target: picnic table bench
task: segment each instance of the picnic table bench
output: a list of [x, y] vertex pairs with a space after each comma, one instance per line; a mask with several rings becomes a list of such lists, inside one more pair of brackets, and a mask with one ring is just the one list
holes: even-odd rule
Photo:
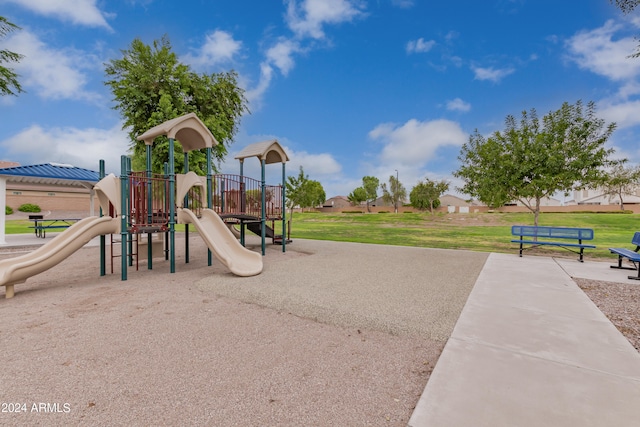
[[[519, 254], [522, 258], [522, 253], [525, 245], [532, 245], [531, 248], [539, 246], [557, 246], [575, 253], [579, 254], [579, 261], [583, 263], [583, 257], [584, 249], [589, 248], [597, 248], [594, 245], [582, 243], [586, 240], [593, 240], [594, 236], [593, 229], [585, 228], [561, 227], [539, 226], [532, 226], [514, 225], [512, 228], [512, 235], [520, 238], [511, 240], [512, 243], [519, 243]], [[567, 242], [573, 239], [576, 243]]]
[[[633, 251], [625, 248], [609, 248], [610, 252], [618, 255], [618, 264], [609, 267], [614, 268], [635, 270], [639, 271], [636, 276], [628, 276], [629, 280], [630, 279], [640, 280], [640, 232], [635, 232], [633, 237], [631, 243], [637, 247]], [[622, 264], [622, 260], [627, 259], [633, 263], [634, 267], [624, 266]]]
[[40, 238], [45, 238], [47, 230], [65, 229], [81, 219], [76, 218], [68, 219], [44, 219], [43, 215], [29, 215], [29, 220], [33, 221], [34, 225], [28, 227], [34, 229], [35, 235]]

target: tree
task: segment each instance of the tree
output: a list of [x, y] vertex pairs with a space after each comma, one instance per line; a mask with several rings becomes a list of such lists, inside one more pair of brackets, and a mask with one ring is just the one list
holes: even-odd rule
[[395, 176], [391, 175], [389, 179], [389, 189], [384, 182], [381, 187], [383, 194], [383, 200], [387, 203], [393, 204], [395, 208], [395, 213], [398, 213], [397, 209], [398, 205], [402, 203], [406, 198], [406, 189], [399, 181]]
[[[134, 39], [129, 48], [122, 51], [122, 58], [112, 60], [105, 64], [106, 85], [110, 87], [116, 103], [114, 109], [119, 110], [124, 120], [123, 129], [128, 129], [133, 155], [133, 168], [140, 171], [146, 168], [145, 143], [135, 139], [150, 128], [173, 118], [189, 113], [194, 112], [210, 130], [219, 144], [213, 148], [213, 161], [221, 161], [227, 152], [227, 146], [231, 144], [238, 129], [241, 116], [248, 111], [244, 90], [238, 87], [236, 73], [232, 71], [226, 73], [200, 74], [192, 72], [188, 66], [180, 63], [170, 44], [169, 37], [165, 36], [160, 40], [155, 40], [151, 46], [144, 44], [139, 38]], [[159, 173], [163, 171], [163, 165], [169, 158], [167, 137], [155, 140], [152, 155], [152, 170]], [[206, 150], [191, 153], [190, 168], [200, 174], [206, 173]], [[183, 168], [182, 147], [175, 143], [176, 170]]]
[[310, 180], [308, 176], [304, 174], [303, 166], [300, 166], [298, 177], [288, 176], [286, 184], [287, 206], [291, 209], [292, 214], [294, 206], [298, 206], [302, 209], [316, 207], [322, 204], [326, 199], [326, 194], [320, 182], [314, 180]]
[[285, 184], [286, 188], [286, 203], [289, 208], [291, 212], [291, 219], [293, 216], [293, 208], [296, 206], [302, 206], [303, 202], [303, 194], [304, 192], [303, 188], [308, 180], [309, 182], [308, 176], [304, 174], [303, 166], [300, 166], [299, 173], [297, 177], [292, 176], [288, 176]]
[[[2, 49], [0, 52], [0, 95], [13, 95], [15, 96], [19, 93], [24, 92], [18, 80], [18, 75], [10, 68], [4, 66], [5, 63], [18, 63], [24, 56], [8, 50]], [[10, 33], [21, 28], [8, 21], [5, 17], [0, 16], [0, 40], [6, 37]]]
[[367, 200], [367, 196], [366, 192], [363, 187], [359, 187], [353, 190], [353, 192], [349, 194], [348, 199], [353, 205], [358, 205], [363, 202]]
[[604, 184], [602, 187], [605, 194], [610, 196], [610, 200], [616, 195], [620, 201], [620, 209], [624, 211], [624, 206], [623, 195], [629, 194], [637, 190], [640, 183], [640, 167], [626, 167], [621, 163], [612, 167]]
[[378, 197], [377, 190], [380, 185], [379, 183], [379, 179], [373, 176], [364, 176], [362, 179], [363, 184], [362, 188], [364, 189], [366, 195], [365, 200], [367, 204], [367, 212], [370, 212], [370, 203], [375, 201]]
[[615, 4], [622, 12], [626, 14], [630, 13], [640, 4], [640, 0], [610, 0], [611, 3], [615, 3]]
[[313, 208], [321, 205], [325, 202], [326, 198], [326, 194], [320, 182], [315, 180], [309, 180], [303, 188], [304, 194], [304, 203], [303, 207]]
[[[610, 0], [610, 3], [615, 4], [624, 14], [628, 14], [635, 10], [636, 7], [640, 4], [640, 0]], [[630, 55], [631, 57], [635, 58], [640, 57], [640, 46], [636, 48], [636, 52]]]
[[605, 144], [615, 129], [615, 123], [607, 124], [595, 115], [595, 104], [591, 101], [585, 108], [579, 100], [574, 106], [565, 102], [559, 110], [548, 113], [540, 122], [534, 109], [528, 114], [525, 110], [519, 123], [511, 116], [507, 116], [505, 132], [496, 131], [490, 138], [485, 138], [476, 130], [462, 148], [458, 158], [463, 165], [453, 174], [465, 183], [459, 190], [479, 199], [491, 207], [499, 207], [507, 202], [517, 200], [524, 204], [534, 215], [534, 224], [538, 224], [540, 200], [559, 191], [565, 192], [603, 184], [606, 176], [605, 169], [615, 164], [609, 157], [615, 150], [605, 148]]
[[443, 180], [436, 182], [426, 178], [424, 182], [420, 182], [414, 187], [410, 193], [410, 199], [412, 206], [420, 210], [424, 210], [428, 208], [433, 215], [433, 213], [435, 208], [440, 207], [440, 196], [449, 189], [449, 184], [447, 181]]

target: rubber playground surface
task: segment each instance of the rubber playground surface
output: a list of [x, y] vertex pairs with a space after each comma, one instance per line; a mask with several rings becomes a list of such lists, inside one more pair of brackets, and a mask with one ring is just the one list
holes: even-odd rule
[[[128, 268], [128, 281], [121, 281], [118, 258], [113, 273], [100, 278], [97, 247], [83, 248], [57, 266], [16, 286], [14, 299], [4, 299], [4, 289], [0, 290], [0, 353], [6, 366], [0, 374], [4, 402], [12, 402], [11, 413], [0, 413], [0, 424], [95, 425], [115, 424], [142, 425], [406, 425], [488, 255], [484, 253], [299, 240], [288, 246], [285, 254], [279, 246], [268, 246], [262, 274], [251, 277], [236, 277], [214, 260], [214, 266], [207, 266], [206, 248], [198, 236], [191, 238], [189, 264], [185, 264], [182, 239], [178, 239], [176, 274], [168, 274], [168, 262], [157, 259], [151, 271], [141, 259], [138, 269]], [[14, 255], [0, 251], [0, 259]]]

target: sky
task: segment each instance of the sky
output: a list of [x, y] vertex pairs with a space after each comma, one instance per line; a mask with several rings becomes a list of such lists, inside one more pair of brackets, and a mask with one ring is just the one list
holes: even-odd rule
[[[633, 165], [640, 163], [640, 149], [636, 136], [640, 128], [640, 59], [629, 58], [640, 42], [640, 14], [625, 15], [607, 0], [243, 0], [229, 1], [191, 0], [180, 2], [165, 0], [0, 0], [0, 15], [22, 28], [0, 39], [0, 48], [25, 55], [19, 63], [9, 65], [18, 73], [25, 93], [0, 97], [0, 159], [27, 165], [54, 162], [97, 170], [99, 159], [104, 159], [108, 170], [119, 174], [120, 156], [128, 153], [130, 142], [105, 81], [104, 64], [120, 57], [136, 37], [148, 44], [167, 35], [178, 58], [197, 73], [236, 71], [252, 112], [244, 116], [221, 170], [226, 173], [240, 173], [235, 154], [249, 144], [276, 138], [288, 153], [287, 175], [297, 175], [301, 166], [309, 178], [322, 183], [327, 197], [346, 196], [361, 184], [364, 176], [377, 176], [381, 183], [396, 175], [408, 191], [421, 180], [448, 180], [453, 195], [462, 183], [452, 175], [459, 167], [460, 148], [475, 130], [487, 135], [504, 129], [505, 116], [536, 109], [540, 116], [560, 108], [563, 102], [595, 101], [599, 117], [618, 126], [607, 145]], [[281, 183], [282, 167], [267, 165], [267, 183]], [[258, 160], [248, 159], [243, 169], [246, 176], [260, 177]]]

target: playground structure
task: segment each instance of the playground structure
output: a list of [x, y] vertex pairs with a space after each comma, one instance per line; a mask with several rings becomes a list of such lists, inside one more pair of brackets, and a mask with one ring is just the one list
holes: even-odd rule
[[[119, 178], [112, 174], [104, 176], [104, 161], [100, 166], [101, 180], [94, 186], [101, 208], [101, 215], [87, 218], [71, 226], [39, 249], [19, 257], [0, 261], [0, 286], [6, 287], [5, 298], [14, 297], [14, 285], [25, 282], [27, 278], [53, 267], [94, 238], [100, 235], [100, 275], [106, 275], [106, 235], [111, 235], [111, 257], [112, 273], [114, 257], [120, 257], [122, 280], [127, 280], [127, 270], [138, 257], [138, 245], [146, 233], [147, 268], [152, 270], [154, 254], [154, 235], [164, 235], [164, 258], [169, 261], [170, 272], [175, 273], [175, 224], [185, 223], [185, 262], [189, 263], [189, 225], [193, 224], [208, 247], [208, 265], [212, 265], [212, 254], [237, 276], [250, 276], [260, 274], [263, 268], [262, 257], [265, 253], [265, 242], [267, 237], [280, 244], [284, 253], [288, 240], [284, 190], [286, 154], [277, 141], [269, 141], [250, 145], [236, 157], [240, 162], [240, 175], [212, 175], [212, 147], [218, 143], [211, 133], [193, 112], [155, 126], [137, 138], [146, 144], [146, 172], [132, 172], [130, 157], [121, 156], [121, 173]], [[169, 160], [162, 175], [151, 173], [151, 152], [154, 139], [165, 135], [169, 141]], [[202, 178], [189, 170], [189, 151], [207, 149], [207, 176]], [[281, 162], [283, 182], [281, 186], [265, 185], [265, 164]], [[257, 157], [261, 162], [262, 177], [260, 181], [243, 176], [243, 161], [250, 157]], [[261, 254], [245, 248], [245, 228], [261, 236]], [[175, 174], [174, 145], [177, 139], [184, 150], [184, 174]], [[282, 222], [282, 235], [274, 232], [276, 220]], [[234, 233], [233, 224], [240, 225], [239, 238]], [[120, 242], [120, 254], [114, 254], [114, 247]]]

